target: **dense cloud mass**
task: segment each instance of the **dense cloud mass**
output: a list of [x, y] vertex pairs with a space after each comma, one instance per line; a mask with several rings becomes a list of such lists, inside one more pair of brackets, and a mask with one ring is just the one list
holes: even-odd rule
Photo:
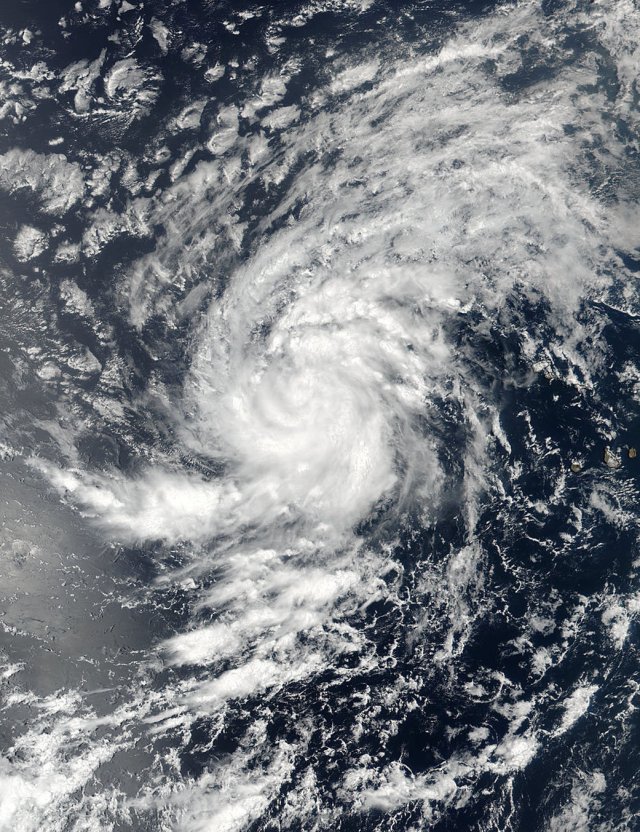
[[7, 500], [7, 610], [2, 668], [5, 726], [0, 767], [0, 827], [17, 830], [446, 830], [630, 829], [637, 806], [634, 623], [639, 610], [637, 482], [629, 446], [640, 420], [637, 261], [638, 45], [640, 13], [633, 2], [518, 2], [486, 6], [324, 2], [278, 6], [89, 1], [5, 27], [0, 187], [3, 193], [2, 297], [7, 313], [0, 449]]

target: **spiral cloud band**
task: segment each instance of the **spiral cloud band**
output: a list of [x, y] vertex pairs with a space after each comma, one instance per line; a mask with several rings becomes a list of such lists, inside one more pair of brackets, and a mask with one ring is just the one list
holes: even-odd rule
[[[118, 321], [101, 319], [100, 301], [65, 283], [66, 313], [90, 318], [104, 344], [113, 344], [116, 330], [144, 345], [149, 378], [125, 388], [136, 360], [114, 350], [109, 360], [75, 359], [85, 378], [98, 373], [90, 417], [64, 388], [68, 408], [82, 423], [53, 433], [60, 453], [32, 453], [28, 464], [106, 546], [150, 552], [154, 577], [137, 593], [118, 593], [120, 608], [151, 608], [158, 598], [172, 598], [170, 625], [122, 663], [119, 699], [97, 708], [81, 688], [20, 694], [38, 713], [0, 769], [0, 821], [17, 830], [163, 829], [204, 830], [444, 829], [461, 817], [468, 829], [526, 829], [516, 817], [517, 785], [552, 741], [561, 743], [597, 698], [605, 674], [581, 672], [569, 663], [591, 603], [567, 582], [544, 592], [529, 546], [551, 558], [596, 540], [597, 523], [629, 524], [635, 492], [594, 481], [586, 495], [571, 492], [570, 456], [543, 433], [526, 397], [549, 396], [549, 408], [581, 409], [604, 443], [615, 439], [614, 417], [599, 392], [612, 364], [605, 309], [637, 315], [633, 267], [639, 216], [634, 183], [624, 172], [638, 131], [635, 70], [640, 22], [632, 0], [565, 4], [553, 14], [537, 1], [507, 4], [402, 42], [392, 29], [372, 48], [326, 49], [323, 69], [305, 82], [305, 53], [296, 50], [263, 72], [257, 62], [233, 97], [186, 101], [162, 122], [162, 129], [186, 136], [210, 113], [208, 131], [169, 162], [159, 140], [145, 151], [144, 163], [166, 168], [146, 185], [132, 162], [121, 180], [134, 183], [122, 211], [87, 200], [83, 183], [64, 202], [92, 207], [76, 255], [95, 259], [122, 237], [142, 242], [116, 269]], [[101, 74], [125, 126], [153, 114], [163, 77], [129, 56], [107, 68], [87, 61], [66, 75], [85, 119], [94, 79]], [[48, 212], [57, 160], [13, 151], [1, 158], [0, 187], [30, 194]], [[608, 828], [578, 825], [599, 807], [606, 775], [597, 770], [569, 785], [548, 819], [549, 829]], [[147, 419], [156, 425], [131, 464], [93, 463], [77, 449], [83, 431], [102, 430], [124, 438]], [[597, 602], [599, 627], [620, 651], [639, 603], [603, 582]], [[474, 640], [498, 618], [510, 629], [505, 655], [522, 657], [523, 665], [492, 666], [491, 637]], [[285, 24], [305, 27], [315, 13], [366, 14], [376, 4], [331, 3]], [[170, 29], [154, 16], [150, 30], [162, 55], [169, 49]], [[55, 354], [39, 370], [43, 383], [58, 383]], [[208, 68], [208, 84], [239, 64]], [[553, 674], [565, 663], [570, 680], [563, 689]], [[74, 251], [69, 240], [57, 249], [60, 263]], [[431, 730], [420, 758], [411, 744]], [[629, 365], [619, 381], [637, 383]], [[281, 44], [271, 31], [271, 54]], [[41, 171], [18, 179], [27, 166]]]

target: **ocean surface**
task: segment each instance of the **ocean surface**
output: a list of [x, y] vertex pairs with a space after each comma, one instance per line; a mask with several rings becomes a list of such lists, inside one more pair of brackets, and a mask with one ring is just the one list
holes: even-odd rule
[[639, 485], [640, 409], [640, 7], [637, 0], [514, 0], [510, 2], [323, 0], [266, 3], [213, 0], [0, 0], [0, 830], [21, 832], [633, 832], [640, 829]]

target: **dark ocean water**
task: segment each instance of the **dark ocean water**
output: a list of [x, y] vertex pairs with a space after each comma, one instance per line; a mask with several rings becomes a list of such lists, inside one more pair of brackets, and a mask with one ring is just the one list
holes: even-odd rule
[[92, 2], [4, 3], [0, 76], [0, 469], [2, 500], [0, 829], [37, 832], [107, 830], [323, 830], [632, 831], [638, 827], [638, 699], [640, 356], [638, 325], [638, 8], [635, 2], [390, 3], [322, 0], [305, 3]]

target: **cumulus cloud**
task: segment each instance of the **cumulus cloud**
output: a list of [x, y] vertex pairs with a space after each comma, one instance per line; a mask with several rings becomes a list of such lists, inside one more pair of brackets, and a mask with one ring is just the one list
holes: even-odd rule
[[14, 148], [0, 156], [0, 188], [11, 193], [27, 190], [32, 192], [40, 202], [44, 211], [54, 215], [63, 215], [77, 204], [85, 194], [85, 182], [79, 165], [74, 162], [69, 162], [63, 154], [40, 154], [33, 151]]

